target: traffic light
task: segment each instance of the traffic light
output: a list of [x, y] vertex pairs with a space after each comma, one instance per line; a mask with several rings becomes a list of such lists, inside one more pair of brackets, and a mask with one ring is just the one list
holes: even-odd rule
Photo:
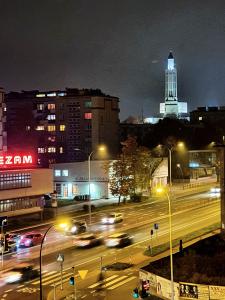
[[75, 280], [73, 276], [71, 278], [70, 276], [69, 283], [70, 285], [74, 285], [75, 284]]
[[139, 293], [138, 288], [135, 288], [133, 291], [133, 298], [139, 298]]
[[149, 280], [143, 280], [142, 283], [141, 297], [144, 298], [148, 297], [149, 295], [149, 291], [150, 285]]

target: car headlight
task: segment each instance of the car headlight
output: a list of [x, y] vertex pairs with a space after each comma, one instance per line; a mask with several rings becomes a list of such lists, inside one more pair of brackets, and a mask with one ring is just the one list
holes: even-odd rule
[[102, 221], [102, 223], [107, 223], [107, 218], [103, 218]]
[[74, 226], [71, 228], [71, 232], [74, 233], [77, 231], [77, 227], [75, 226]]
[[31, 242], [31, 240], [26, 240], [24, 244], [27, 246], [30, 246]]
[[114, 246], [118, 246], [119, 244], [119, 240], [117, 239], [110, 239], [106, 241], [106, 245], [110, 247]]
[[8, 283], [13, 283], [19, 281], [21, 278], [21, 274], [19, 273], [15, 273], [17, 274], [12, 274], [7, 277], [6, 277], [5, 281]]
[[114, 218], [109, 218], [109, 223], [112, 224], [114, 223]]

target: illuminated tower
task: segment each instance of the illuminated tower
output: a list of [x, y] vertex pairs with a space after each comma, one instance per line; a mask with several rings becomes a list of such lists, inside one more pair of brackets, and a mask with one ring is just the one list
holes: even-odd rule
[[170, 52], [168, 58], [167, 68], [165, 71], [165, 107], [164, 116], [172, 116], [177, 117], [178, 115], [178, 107], [177, 88], [177, 71], [175, 67], [174, 58], [172, 52]]

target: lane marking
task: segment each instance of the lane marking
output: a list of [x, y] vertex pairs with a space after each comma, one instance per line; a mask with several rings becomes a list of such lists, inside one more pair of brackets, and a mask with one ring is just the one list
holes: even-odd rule
[[108, 288], [110, 290], [112, 290], [118, 287], [127, 283], [132, 280], [137, 279], [137, 277], [135, 276], [131, 276], [133, 277], [128, 278], [125, 280], [119, 283]]
[[8, 289], [10, 290], [6, 290], [5, 293], [8, 293], [14, 290], [12, 289]]
[[117, 278], [114, 280], [104, 285], [105, 289], [106, 288], [109, 286], [113, 285], [113, 284], [126, 278], [128, 277], [125, 275], [123, 276], [122, 276], [118, 278]]
[[[56, 281], [56, 278], [55, 278], [51, 280], [47, 280], [47, 281], [43, 283], [43, 285], [47, 285], [53, 283], [61, 282], [61, 277], [60, 275], [57, 279]], [[68, 273], [62, 276], [63, 280], [66, 278], [68, 278], [72, 276], [74, 274], [72, 273]]]
[[[42, 276], [43, 280], [42, 278], [42, 282], [44, 282], [49, 279], [57, 276], [59, 272], [55, 271], [50, 271], [52, 272], [47, 273]], [[40, 282], [39, 278], [38, 280], [32, 281], [30, 283], [35, 285], [40, 283]]]
[[119, 276], [120, 275], [115, 275], [117, 274], [113, 275], [109, 277], [102, 281], [96, 282], [98, 283], [92, 284], [92, 285], [88, 287], [90, 289], [96, 287], [101, 284], [110, 280]]

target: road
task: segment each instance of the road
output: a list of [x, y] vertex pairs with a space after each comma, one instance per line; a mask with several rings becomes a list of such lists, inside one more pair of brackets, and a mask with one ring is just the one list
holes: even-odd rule
[[[134, 244], [128, 247], [120, 249], [108, 249], [103, 245], [89, 249], [74, 249], [73, 244], [73, 237], [66, 237], [60, 233], [53, 230], [50, 232], [46, 241], [43, 256], [43, 268], [44, 272], [43, 279], [44, 294], [46, 295], [52, 290], [55, 283], [57, 286], [57, 294], [60, 287], [60, 275], [59, 271], [60, 267], [56, 260], [57, 253], [63, 253], [65, 257], [63, 277], [64, 290], [73, 289], [68, 283], [72, 273], [72, 266], [75, 266], [76, 273], [80, 270], [89, 270], [86, 277], [83, 281], [78, 274], [76, 275], [77, 289], [77, 294], [80, 298], [93, 299], [93, 298], [100, 299], [101, 295], [97, 294], [96, 289], [98, 286], [98, 278], [100, 271], [100, 257], [103, 257], [103, 266], [117, 261], [137, 264], [144, 260], [143, 252], [150, 243], [154, 246], [168, 241], [168, 205], [167, 201], [154, 201], [156, 202], [131, 205], [117, 209], [124, 214], [124, 221], [118, 224], [107, 226], [99, 225], [99, 221], [102, 217], [102, 213], [95, 213], [92, 218], [93, 224], [90, 229], [102, 235], [106, 236], [113, 232], [121, 231], [129, 232], [134, 238]], [[185, 197], [186, 198], [173, 200], [173, 238], [179, 238], [186, 234], [216, 223], [220, 221], [219, 201], [206, 192], [198, 195]], [[127, 286], [136, 286], [137, 282], [137, 271], [135, 267], [122, 271], [106, 271], [107, 280], [104, 284], [107, 291], [107, 299], [113, 299], [111, 295]], [[6, 285], [1, 286], [2, 299], [14, 300], [23, 298], [25, 300], [38, 299], [39, 280], [35, 279], [30, 282], [18, 284]], [[5, 266], [8, 267], [15, 265], [19, 262], [24, 260], [31, 261], [36, 264], [39, 253], [39, 246], [20, 250], [17, 254], [7, 256], [5, 260]], [[159, 223], [159, 230], [150, 241], [150, 231], [153, 227], [154, 223]], [[40, 231], [47, 230], [43, 226]]]

